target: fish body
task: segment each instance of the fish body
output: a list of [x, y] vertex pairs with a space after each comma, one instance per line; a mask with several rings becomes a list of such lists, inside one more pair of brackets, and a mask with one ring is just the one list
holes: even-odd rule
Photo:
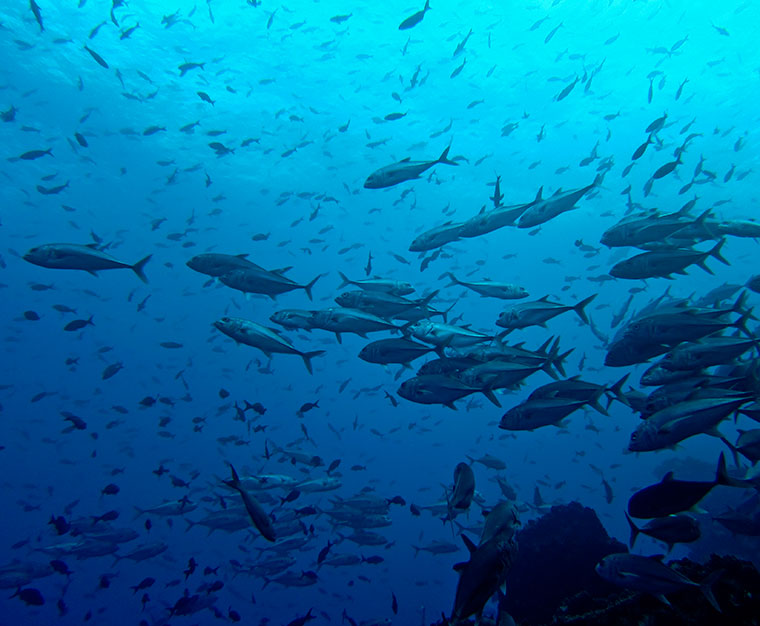
[[477, 392], [487, 392], [476, 387], [472, 387], [456, 379], [440, 375], [420, 375], [404, 381], [397, 392], [400, 397], [419, 404], [441, 404], [455, 410], [454, 401]]
[[412, 15], [403, 20], [400, 24], [398, 28], [400, 30], [407, 30], [412, 28], [421, 22], [426, 12], [430, 9], [429, 0], [427, 0], [422, 10], [418, 11]]
[[540, 189], [535, 201], [525, 210], [517, 221], [517, 228], [531, 228], [544, 223], [563, 213], [574, 209], [576, 204], [583, 196], [602, 182], [603, 175], [600, 173], [591, 185], [578, 189], [564, 192], [560, 189], [552, 196], [548, 198], [542, 198]]
[[364, 184], [364, 188], [371, 189], [377, 189], [390, 187], [406, 181], [419, 178], [421, 174], [436, 165], [440, 163], [457, 166], [457, 163], [448, 159], [449, 146], [441, 154], [438, 159], [430, 161], [412, 161], [408, 158], [402, 160], [379, 169], [372, 173], [367, 179]]
[[342, 282], [338, 289], [351, 285], [367, 291], [377, 291], [386, 293], [397, 296], [404, 296], [412, 293], [416, 290], [408, 282], [375, 278], [358, 280], [351, 280], [343, 273], [339, 272]]
[[219, 330], [236, 341], [259, 349], [268, 356], [274, 353], [299, 355], [302, 359], [308, 371], [312, 373], [311, 359], [324, 353], [323, 349], [311, 352], [300, 352], [273, 330], [250, 321], [240, 318], [224, 317], [214, 322], [214, 326]]
[[267, 541], [274, 542], [276, 539], [276, 534], [271, 520], [257, 500], [242, 487], [237, 473], [234, 466], [230, 465], [232, 476], [231, 480], [224, 481], [226, 485], [237, 491], [240, 495], [246, 510], [251, 520], [260, 533]]
[[456, 348], [466, 347], [493, 340], [493, 336], [482, 333], [463, 327], [430, 321], [423, 319], [411, 325], [408, 329], [409, 333], [418, 340], [438, 346]]
[[253, 269], [261, 271], [266, 271], [264, 268], [248, 260], [246, 254], [237, 255], [233, 255], [217, 253], [205, 253], [193, 257], [185, 263], [189, 268], [212, 277], [218, 277], [237, 269]]
[[408, 364], [412, 361], [431, 352], [439, 350], [437, 347], [431, 347], [403, 338], [392, 338], [372, 342], [363, 347], [358, 356], [363, 360], [367, 362], [379, 364]]
[[462, 229], [464, 225], [463, 223], [446, 222], [445, 224], [433, 228], [424, 232], [414, 239], [409, 248], [410, 251], [417, 252], [426, 251], [438, 248], [448, 243], [456, 241], [460, 238]]
[[270, 317], [270, 321], [280, 325], [289, 330], [303, 330], [310, 331], [313, 327], [312, 320], [316, 311], [297, 309], [285, 309], [274, 313]]
[[649, 557], [633, 554], [619, 553], [606, 556], [595, 567], [596, 572], [604, 579], [622, 587], [654, 595], [669, 604], [663, 595], [689, 588], [696, 588], [701, 590], [716, 610], [720, 611], [717, 603], [711, 592], [711, 586], [717, 579], [719, 575], [711, 575], [706, 582], [701, 585], [691, 580], [663, 563], [661, 556]]
[[532, 400], [528, 400], [512, 408], [504, 414], [500, 421], [499, 428], [512, 431], [523, 430], [533, 430], [547, 425], [561, 426], [563, 419], [588, 403], [584, 400], [577, 400], [562, 398], [540, 398]]
[[223, 284], [246, 293], [254, 293], [266, 295], [273, 299], [278, 295], [297, 289], [303, 289], [310, 301], [312, 297], [312, 288], [321, 275], [314, 278], [309, 284], [301, 285], [279, 273], [253, 268], [243, 268], [232, 270], [218, 277]]
[[516, 221], [533, 203], [519, 205], [499, 206], [488, 211], [484, 208], [477, 214], [460, 225], [459, 224], [458, 236], [464, 238], [471, 238], [487, 234], [504, 227], [514, 225]]
[[144, 272], [144, 267], [153, 255], [149, 255], [132, 265], [121, 262], [99, 249], [93, 244], [88, 245], [70, 244], [46, 244], [31, 249], [23, 256], [24, 260], [36, 265], [53, 269], [70, 269], [83, 270], [95, 275], [98, 271], [127, 268], [132, 270], [143, 282], [148, 283], [147, 278]]
[[491, 297], [508, 300], [525, 298], [529, 295], [524, 287], [513, 284], [490, 281], [470, 282], [464, 282], [457, 279], [452, 272], [446, 273], [452, 282], [449, 286], [456, 285], [465, 287], [474, 291], [484, 297]]
[[653, 518], [660, 518], [690, 510], [694, 507], [715, 487], [719, 485], [734, 486], [742, 486], [728, 476], [723, 453], [719, 459], [715, 481], [689, 481], [677, 480], [673, 478], [673, 472], [668, 472], [660, 482], [641, 489], [632, 495], [628, 503], [628, 514], [632, 517], [644, 519]]
[[719, 253], [726, 240], [720, 240], [711, 250], [703, 252], [692, 249], [680, 249], [645, 252], [619, 262], [610, 269], [610, 275], [616, 278], [631, 279], [643, 279], [659, 277], [670, 278], [672, 274], [686, 274], [686, 268], [695, 264], [710, 274], [714, 274], [704, 263], [710, 257], [714, 257], [724, 264], [729, 266], [729, 262]]
[[545, 327], [546, 322], [560, 314], [571, 310], [575, 312], [584, 323], [588, 324], [588, 319], [585, 312], [585, 307], [597, 296], [594, 294], [574, 305], [565, 305], [550, 301], [547, 296], [535, 301], [515, 305], [500, 314], [496, 325], [505, 328], [509, 331], [525, 328], [536, 325]]
[[397, 330], [396, 326], [377, 316], [360, 310], [334, 307], [314, 312], [311, 320], [312, 328], [317, 328], [335, 333], [339, 341], [341, 333], [355, 333], [366, 338], [366, 333], [388, 330]]

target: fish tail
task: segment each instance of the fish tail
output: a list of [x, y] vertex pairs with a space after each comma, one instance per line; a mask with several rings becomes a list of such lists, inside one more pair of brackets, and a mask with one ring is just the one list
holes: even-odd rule
[[151, 258], [153, 254], [150, 254], [131, 266], [131, 268], [142, 282], [148, 284], [148, 279], [144, 272], [144, 268], [147, 263]]
[[434, 297], [438, 295], [439, 291], [435, 290], [425, 297], [418, 301], [418, 307], [422, 308], [423, 307], [427, 307]]
[[310, 301], [312, 301], [312, 291], [311, 291], [314, 285], [317, 281], [322, 275], [320, 274], [315, 277], [311, 282], [304, 286], [304, 289]]
[[94, 326], [93, 318], [94, 316], [92, 315], [91, 314], [86, 323], [86, 325], [92, 325]]
[[600, 388], [588, 404], [598, 412], [603, 415], [609, 417], [608, 411], [601, 405], [599, 401], [601, 397], [605, 392], [605, 388]]
[[724, 437], [720, 437], [721, 441], [728, 447], [731, 452], [733, 457], [734, 463], [738, 468], [739, 462], [738, 449], [728, 440]]
[[240, 489], [240, 480], [238, 475], [233, 465], [230, 463], [231, 474], [232, 476], [231, 480], [227, 480], [223, 481], [226, 485], [234, 489]]
[[309, 373], [313, 374], [311, 362], [311, 359], [315, 357], [320, 356], [326, 352], [323, 350], [318, 350], [316, 351], [308, 352], [300, 354]]
[[339, 275], [341, 278], [342, 282], [340, 286], [337, 288], [341, 289], [345, 287], [353, 284], [353, 280], [352, 282], [343, 272], [339, 271], [338, 270]]
[[585, 308], [590, 302], [594, 300], [597, 294], [593, 294], [587, 298], [583, 300], [573, 307], [573, 309], [578, 315], [584, 323], [589, 324], [589, 320], [585, 312]]
[[723, 613], [713, 594], [712, 587], [722, 576], [724, 573], [723, 569], [712, 572], [699, 586], [701, 591], [710, 604], [719, 612]]
[[494, 394], [492, 389], [488, 388], [481, 389], [481, 391], [486, 398], [493, 404], [497, 407], [501, 408], [501, 405], [498, 400]]
[[[441, 154], [437, 161], [438, 163], [442, 163], [457, 166], [459, 164], [455, 162], [448, 159], [448, 154], [451, 146], [449, 145]], [[425, 5], [428, 6], [429, 3]]]
[[456, 279], [456, 278], [452, 272], [447, 272], [445, 275], [449, 278], [451, 282], [446, 286], [448, 287], [455, 286], [460, 284], [460, 281]]
[[641, 531], [633, 522], [633, 521], [626, 511], [625, 515], [630, 528], [629, 547], [631, 549], [633, 549], [636, 539]]
[[726, 265], [731, 265], [720, 253], [722, 247], [725, 243], [725, 238], [719, 241], [709, 253], [709, 255], [715, 258], [722, 263]]
[[614, 398], [615, 398], [624, 404], [630, 407], [630, 402], [622, 390], [623, 386], [631, 373], [627, 373], [619, 380], [610, 387], [609, 387], [607, 391], [613, 394]]

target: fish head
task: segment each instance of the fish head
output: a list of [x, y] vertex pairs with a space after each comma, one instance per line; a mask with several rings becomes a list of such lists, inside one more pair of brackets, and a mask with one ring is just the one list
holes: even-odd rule
[[227, 317], [223, 317], [213, 322], [213, 326], [219, 330], [223, 332], [231, 332], [237, 330], [239, 327], [239, 323], [233, 318]]
[[383, 178], [382, 174], [378, 172], [373, 172], [375, 173], [370, 174], [364, 183], [363, 187], [367, 189], [377, 189], [383, 187]]
[[27, 253], [23, 255], [23, 259], [33, 264], [45, 267], [55, 267], [57, 263], [66, 258], [65, 254], [54, 246], [46, 245], [41, 245], [43, 246], [34, 247], [27, 251]]
[[192, 257], [186, 262], [186, 266], [195, 271], [202, 273], [209, 273], [214, 272], [217, 268], [214, 267], [211, 260], [210, 255], [201, 254]]
[[430, 239], [429, 235], [427, 233], [423, 233], [423, 234], [415, 238], [409, 247], [409, 251], [414, 252], [419, 252], [424, 251], [427, 249]]
[[415, 288], [408, 282], [404, 281], [397, 281], [393, 291], [394, 294], [398, 296], [403, 296], [408, 295], [414, 292]]
[[359, 358], [365, 361], [371, 362], [371, 361], [379, 356], [379, 351], [376, 346], [370, 344], [363, 347], [360, 351], [358, 355]]
[[361, 292], [345, 292], [335, 298], [335, 301], [339, 306], [347, 308], [356, 308], [356, 306], [359, 302], [361, 298]]
[[425, 395], [424, 387], [418, 378], [414, 377], [403, 382], [397, 390], [397, 395], [403, 398], [411, 401], [415, 401]]
[[408, 329], [410, 334], [415, 337], [424, 341], [426, 337], [433, 332], [433, 323], [426, 319], [424, 319], [410, 325]]
[[628, 447], [628, 451], [633, 452], [639, 452], [648, 451], [656, 449], [655, 443], [656, 429], [651, 423], [645, 420], [641, 423], [631, 435]]
[[606, 580], [613, 581], [616, 574], [616, 569], [614, 565], [614, 561], [611, 554], [599, 560], [594, 569], [598, 575]]

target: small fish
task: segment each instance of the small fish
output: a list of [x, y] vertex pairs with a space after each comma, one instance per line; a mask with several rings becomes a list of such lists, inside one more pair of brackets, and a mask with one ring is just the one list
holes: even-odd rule
[[215, 103], [207, 93], [202, 91], [198, 91], [197, 94], [200, 98], [202, 100], [214, 106]]
[[34, 150], [28, 151], [20, 155], [18, 158], [22, 160], [35, 160], [47, 155], [53, 156], [52, 153], [52, 149], [48, 149], [46, 150]]
[[84, 48], [92, 57], [97, 63], [106, 69], [110, 69], [108, 63], [97, 53], [85, 45]]
[[424, 8], [405, 19], [401, 22], [398, 28], [400, 30], [407, 30], [412, 28], [421, 22], [424, 17], [425, 13], [430, 9], [429, 0], [426, 0]]
[[69, 332], [73, 332], [81, 329], [89, 325], [94, 325], [93, 321], [93, 316], [91, 316], [86, 320], [80, 319], [74, 320], [70, 322], [65, 325], [63, 330]]
[[35, 0], [30, 0], [30, 8], [40, 28], [40, 32], [44, 31], [43, 21], [40, 9]]

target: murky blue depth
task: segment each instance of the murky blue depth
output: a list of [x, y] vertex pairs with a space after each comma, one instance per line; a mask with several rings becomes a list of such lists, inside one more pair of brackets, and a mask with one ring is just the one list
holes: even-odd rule
[[[0, 318], [4, 327], [0, 362], [0, 610], [3, 624], [289, 623], [312, 609], [315, 624], [427, 624], [451, 612], [458, 576], [451, 566], [469, 557], [460, 535], [464, 527], [477, 537], [486, 511], [513, 492], [523, 525], [552, 505], [576, 500], [596, 510], [610, 535], [628, 541], [627, 499], [672, 469], [680, 479], [713, 480], [719, 453], [724, 452], [732, 475], [751, 478], [750, 460], [703, 432], [673, 448], [627, 454], [632, 432], [642, 423], [629, 398], [654, 390], [639, 384], [642, 373], [678, 342], [642, 359], [613, 365], [607, 357], [616, 334], [668, 290], [665, 302], [727, 322], [717, 333], [730, 338], [758, 322], [744, 317], [760, 296], [743, 287], [757, 271], [757, 142], [759, 57], [753, 25], [760, 19], [754, 4], [558, 0], [527, 5], [433, 0], [427, 12], [413, 2], [7, 2], [0, 10]], [[515, 345], [565, 360], [536, 369], [521, 384], [496, 385], [470, 374], [447, 372], [447, 383], [468, 387], [461, 399], [405, 391], [423, 363], [439, 358], [432, 349], [406, 368], [357, 356], [369, 342], [404, 337], [451, 357], [471, 349]], [[758, 513], [754, 489], [715, 488], [701, 504], [702, 539], [670, 553], [700, 559], [715, 551], [757, 560], [756, 538], [732, 534], [712, 518], [745, 503], [746, 514]], [[604, 387], [565, 418], [533, 430], [517, 430], [500, 420], [540, 386], [575, 376]], [[616, 268], [621, 261], [654, 250], [698, 251], [683, 273], [656, 272], [643, 279]], [[670, 217], [677, 225], [645, 241], [606, 246], [602, 234], [624, 219]], [[314, 312], [342, 306], [381, 317], [385, 327], [366, 336], [340, 330], [340, 339]], [[497, 322], [506, 310], [546, 297], [567, 309], [544, 324], [513, 328]], [[80, 270], [59, 268], [29, 251], [48, 244], [90, 245], [110, 266], [93, 266], [86, 247], [76, 248]], [[475, 476], [475, 500], [468, 511], [450, 510], [454, 467], [469, 461]], [[239, 494], [222, 481], [231, 481], [231, 463], [284, 546], [265, 540]], [[277, 331], [268, 337], [270, 355], [231, 338], [230, 319], [239, 318]], [[189, 259], [205, 253], [242, 255], [243, 276], [188, 267]], [[484, 212], [523, 207], [490, 232], [464, 232]], [[717, 427], [732, 447], [740, 433], [757, 427], [751, 410]], [[336, 302], [346, 291], [407, 299], [397, 310], [367, 304], [358, 294]], [[700, 373], [736, 375], [736, 364], [753, 360], [753, 347]], [[458, 327], [455, 337], [432, 340], [422, 331], [426, 320]], [[412, 284], [406, 293], [345, 282], [382, 278]], [[283, 309], [307, 310], [296, 329], [269, 319]], [[498, 298], [460, 284], [494, 281], [505, 286]], [[641, 535], [635, 553], [656, 555], [663, 544]], [[729, 286], [721, 297], [699, 300], [716, 288]], [[754, 408], [754, 392], [742, 394], [742, 405]]]

